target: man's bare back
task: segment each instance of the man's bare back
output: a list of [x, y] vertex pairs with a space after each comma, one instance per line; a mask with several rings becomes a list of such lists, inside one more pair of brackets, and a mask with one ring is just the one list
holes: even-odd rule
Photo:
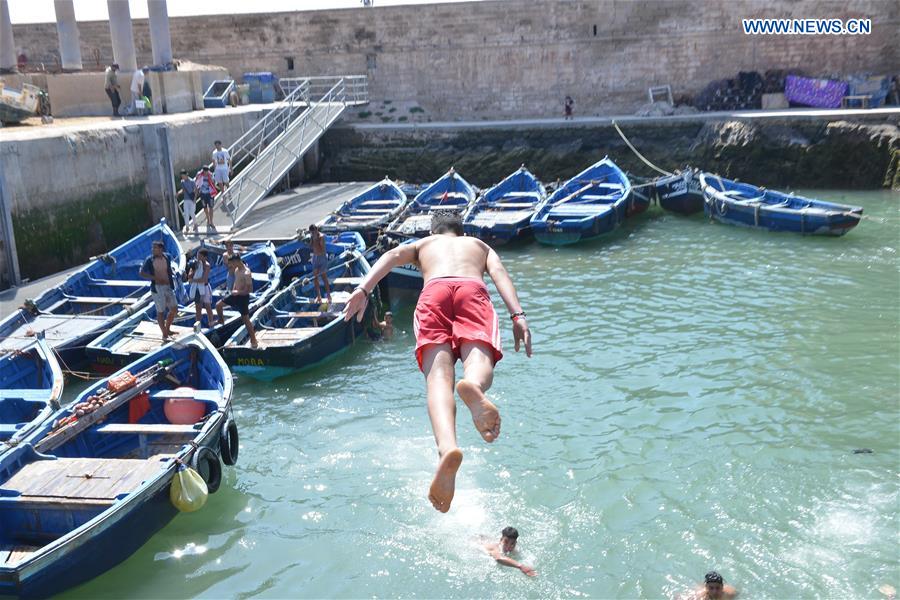
[[475, 238], [450, 236], [438, 234], [427, 237], [414, 244], [417, 254], [417, 261], [422, 272], [424, 281], [440, 277], [467, 277], [482, 278], [487, 268], [487, 261], [491, 249], [487, 244]]

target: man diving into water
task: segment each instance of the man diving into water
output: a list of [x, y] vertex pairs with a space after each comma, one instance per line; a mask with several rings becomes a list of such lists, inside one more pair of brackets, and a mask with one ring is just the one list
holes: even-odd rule
[[484, 396], [491, 385], [495, 363], [502, 358], [498, 318], [483, 280], [485, 271], [490, 275], [509, 311], [512, 320], [516, 352], [523, 343], [527, 356], [532, 356], [531, 335], [513, 284], [495, 251], [482, 241], [464, 236], [461, 219], [457, 213], [436, 212], [432, 219], [431, 236], [390, 250], [381, 257], [348, 300], [345, 310], [345, 320], [362, 319], [369, 295], [380, 280], [394, 267], [409, 263], [418, 263], [425, 283], [418, 301], [414, 318], [417, 361], [425, 376], [428, 410], [440, 458], [429, 492], [429, 500], [439, 512], [448, 512], [455, 492], [455, 477], [463, 457], [456, 440], [454, 384], [455, 377], [454, 366], [457, 358], [463, 361], [464, 376], [455, 386], [456, 391], [471, 412], [475, 426], [486, 442], [494, 442], [499, 435], [501, 419], [497, 407]]

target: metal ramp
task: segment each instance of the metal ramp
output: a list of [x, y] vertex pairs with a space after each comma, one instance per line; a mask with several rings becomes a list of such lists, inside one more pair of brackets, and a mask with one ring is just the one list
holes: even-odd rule
[[217, 197], [217, 204], [225, 209], [235, 226], [264, 198], [340, 116], [348, 105], [368, 103], [367, 80], [365, 76], [340, 76], [281, 79], [280, 84], [287, 94], [285, 99], [229, 148], [234, 170], [239, 171], [227, 189]]

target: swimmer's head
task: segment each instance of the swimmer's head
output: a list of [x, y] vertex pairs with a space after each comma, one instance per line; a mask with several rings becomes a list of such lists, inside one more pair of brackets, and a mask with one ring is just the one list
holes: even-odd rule
[[463, 230], [462, 219], [459, 213], [455, 211], [439, 211], [434, 211], [431, 222], [431, 233], [436, 234], [451, 233], [460, 236], [464, 234]]
[[384, 316], [384, 317], [386, 324], [391, 325], [393, 322], [393, 317], [392, 312], [388, 311], [387, 311]]
[[518, 531], [514, 527], [508, 526], [501, 531], [501, 539], [502, 549], [504, 553], [512, 552], [515, 548], [517, 543], [517, 539], [519, 535]]
[[724, 581], [722, 576], [714, 570], [706, 574], [704, 579], [705, 581], [705, 589], [707, 593], [707, 597], [713, 600], [721, 599], [724, 588]]

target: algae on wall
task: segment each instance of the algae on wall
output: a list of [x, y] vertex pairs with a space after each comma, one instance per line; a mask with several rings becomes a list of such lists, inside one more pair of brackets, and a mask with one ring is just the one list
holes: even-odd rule
[[149, 204], [143, 183], [95, 195], [90, 198], [48, 208], [37, 208], [13, 213], [12, 217], [20, 269], [22, 278], [35, 279], [84, 263], [90, 256], [105, 252], [128, 240], [151, 225]]

